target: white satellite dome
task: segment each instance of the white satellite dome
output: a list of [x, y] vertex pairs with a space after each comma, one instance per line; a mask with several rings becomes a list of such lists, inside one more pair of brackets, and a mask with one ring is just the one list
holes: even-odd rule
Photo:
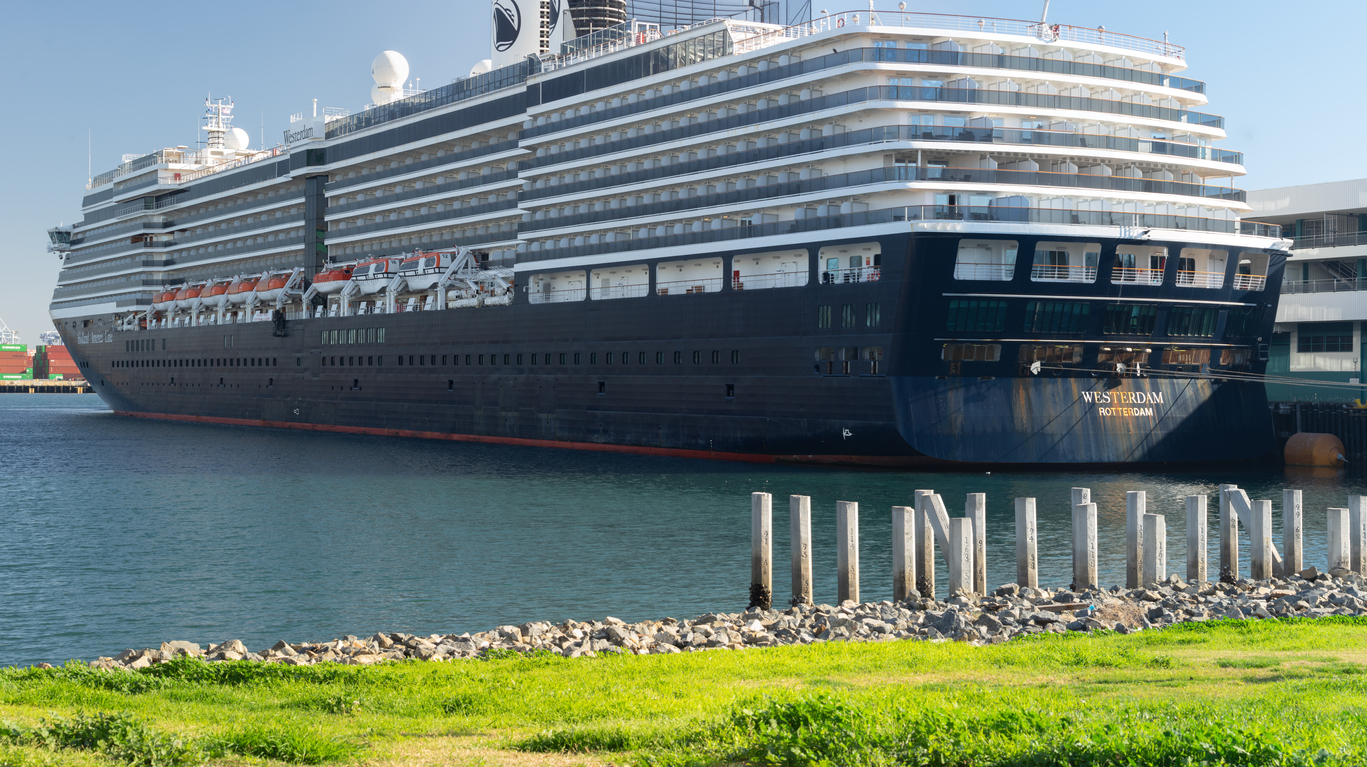
[[395, 88], [386, 86], [374, 85], [371, 90], [371, 99], [372, 103], [378, 106], [387, 104], [397, 99], [398, 95]]
[[372, 63], [371, 72], [376, 85], [394, 87], [400, 86], [408, 79], [409, 65], [404, 56], [395, 51], [384, 51], [376, 57]]
[[474, 77], [492, 71], [492, 59], [485, 59], [476, 63], [470, 70], [470, 77]]
[[224, 145], [226, 149], [233, 151], [239, 151], [248, 149], [250, 142], [248, 133], [244, 130], [240, 128], [235, 127], [226, 132], [224, 139]]

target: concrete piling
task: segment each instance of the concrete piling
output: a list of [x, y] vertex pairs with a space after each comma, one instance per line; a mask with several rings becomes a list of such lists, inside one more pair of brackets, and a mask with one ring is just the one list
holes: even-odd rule
[[1166, 562], [1166, 536], [1165, 519], [1164, 515], [1144, 514], [1142, 518], [1142, 539], [1143, 545], [1141, 574], [1143, 587], [1150, 588], [1167, 579]]
[[1203, 582], [1207, 580], [1207, 495], [1186, 495], [1187, 525], [1187, 580], [1194, 582]]
[[1367, 523], [1367, 496], [1349, 496], [1349, 526], [1348, 530], [1349, 548], [1349, 560], [1348, 569], [1352, 572], [1359, 575], [1367, 575]]
[[810, 504], [810, 496], [792, 495], [790, 499], [791, 566], [792, 604], [814, 604]]
[[969, 518], [951, 518], [949, 522], [949, 545], [947, 553], [950, 585], [949, 589], [951, 594], [958, 592], [974, 592], [974, 539], [973, 520]]
[[892, 512], [893, 601], [898, 602], [905, 600], [916, 585], [915, 561], [916, 543], [916, 513], [914, 507], [894, 506]]
[[1022, 587], [1038, 588], [1036, 504], [1034, 498], [1015, 498], [1017, 573], [1017, 583]]
[[1219, 490], [1219, 517], [1218, 524], [1220, 581], [1231, 582], [1237, 580], [1239, 571], [1238, 532], [1238, 524], [1237, 515], [1232, 507], [1230, 494], [1238, 489], [1236, 484], [1221, 484]]
[[1350, 561], [1349, 530], [1349, 508], [1328, 508], [1327, 513], [1327, 532], [1328, 546], [1327, 571], [1332, 573], [1336, 569], [1347, 569]]
[[1283, 490], [1283, 559], [1282, 576], [1287, 577], [1297, 574], [1305, 567], [1303, 555], [1302, 540], [1303, 521], [1302, 494], [1301, 490]]
[[[1096, 504], [1088, 502], [1072, 506], [1073, 554], [1073, 579], [1072, 590], [1079, 591], [1099, 586], [1098, 566], [1097, 517]], [[1078, 497], [1075, 491], [1074, 500]]]
[[1251, 578], [1255, 580], [1264, 580], [1273, 577], [1272, 508], [1271, 501], [1265, 500], [1253, 501], [1253, 523], [1250, 527], [1251, 571]]
[[1074, 507], [1086, 504], [1091, 503], [1090, 492], [1089, 488], [1075, 487], [1071, 489], [1072, 503], [1070, 504]]
[[974, 538], [973, 557], [973, 591], [980, 595], [987, 595], [986, 552], [986, 538], [985, 534], [986, 516], [986, 495], [982, 493], [971, 493], [967, 495], [965, 506], [965, 517], [972, 520], [972, 525]]
[[772, 515], [771, 510], [772, 496], [768, 493], [752, 492], [752, 568], [750, 594], [750, 608], [769, 609], [772, 605]]
[[935, 593], [935, 578], [934, 549], [935, 537], [930, 518], [933, 513], [931, 498], [933, 491], [927, 490], [916, 490], [915, 495], [916, 522], [915, 527], [915, 544], [916, 588], [923, 597], [934, 599]]
[[1131, 589], [1139, 587], [1142, 573], [1140, 560], [1143, 548], [1143, 518], [1146, 512], [1146, 491], [1127, 491], [1126, 499], [1126, 587]]
[[837, 567], [838, 602], [853, 601], [860, 602], [858, 546], [858, 504], [853, 502], [838, 501], [837, 506], [838, 546]]

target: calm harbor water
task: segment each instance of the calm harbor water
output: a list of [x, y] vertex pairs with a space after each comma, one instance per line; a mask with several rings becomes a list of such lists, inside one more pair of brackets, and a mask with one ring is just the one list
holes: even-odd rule
[[115, 417], [92, 395], [11, 395], [0, 398], [0, 665], [85, 659], [178, 638], [205, 643], [238, 638], [255, 650], [281, 639], [300, 641], [391, 631], [451, 633], [535, 620], [594, 619], [610, 614], [628, 621], [745, 608], [749, 576], [749, 492], [775, 493], [776, 593], [787, 595], [787, 494], [812, 495], [817, 600], [835, 599], [835, 501], [859, 501], [863, 598], [890, 598], [890, 506], [910, 505], [913, 489], [933, 488], [955, 515], [968, 492], [988, 493], [988, 579], [993, 585], [1015, 580], [1013, 497], [1037, 497], [1041, 586], [1066, 586], [1071, 578], [1069, 488], [1088, 485], [1098, 505], [1102, 583], [1123, 582], [1124, 493], [1146, 489], [1149, 512], [1168, 514], [1169, 570], [1185, 573], [1185, 494], [1211, 492], [1210, 553], [1214, 557], [1217, 484], [1236, 482], [1254, 498], [1272, 499], [1279, 537], [1282, 487], [1304, 490], [1306, 559], [1323, 567], [1326, 507], [1346, 505], [1346, 495], [1367, 493], [1367, 477], [1226, 471], [1191, 473], [921, 473], [785, 467], [150, 421]]

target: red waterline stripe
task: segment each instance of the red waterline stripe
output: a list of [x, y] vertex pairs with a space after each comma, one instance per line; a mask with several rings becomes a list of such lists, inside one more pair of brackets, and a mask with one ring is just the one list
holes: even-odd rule
[[294, 429], [380, 436], [404, 437], [478, 443], [557, 448], [616, 453], [637, 454], [756, 463], [772, 463], [785, 460], [841, 463], [859, 461], [857, 456], [781, 456], [681, 449], [546, 440], [380, 428], [281, 422], [263, 420], [123, 411], [115, 411], [116, 415], [132, 417], [187, 422]]

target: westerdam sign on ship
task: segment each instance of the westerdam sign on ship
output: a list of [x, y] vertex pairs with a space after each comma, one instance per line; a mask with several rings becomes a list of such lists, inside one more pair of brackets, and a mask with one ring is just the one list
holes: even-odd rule
[[207, 103], [205, 149], [164, 148], [91, 179], [77, 226], [51, 232], [64, 263], [50, 311], [95, 389], [118, 413], [172, 419], [739, 459], [891, 464], [930, 461], [984, 464], [1202, 460], [1251, 458], [1274, 448], [1262, 387], [1216, 374], [1263, 371], [1286, 251], [1277, 228], [1248, 220], [1244, 191], [1218, 182], [1243, 175], [1243, 154], [1220, 146], [1227, 132], [1180, 45], [1069, 24], [858, 9], [785, 26], [739, 17], [670, 28], [625, 17], [622, 7], [500, 0], [491, 7], [490, 57], [447, 86], [420, 91], [402, 55], [386, 51], [372, 63], [371, 105], [354, 113], [313, 105], [296, 116], [278, 148], [253, 151], [224, 100]]

